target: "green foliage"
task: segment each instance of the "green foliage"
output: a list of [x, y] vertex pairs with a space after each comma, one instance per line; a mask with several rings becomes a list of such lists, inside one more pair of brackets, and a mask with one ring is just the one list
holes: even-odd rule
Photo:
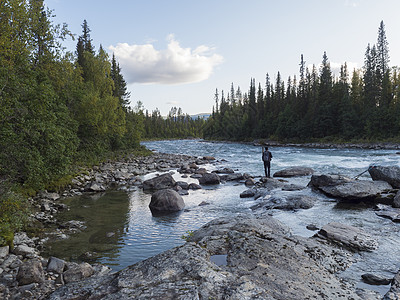
[[185, 232], [187, 233], [183, 235], [182, 234], [181, 239], [182, 239], [186, 241], [187, 242], [189, 242], [191, 239], [194, 233], [194, 231], [193, 230], [189, 230]]
[[300, 64], [300, 79], [299, 83], [289, 77], [286, 86], [278, 72], [274, 86], [271, 82], [267, 73], [264, 91], [259, 86], [257, 94], [255, 80], [251, 78], [249, 92], [244, 94], [238, 93], [234, 94], [232, 84], [229, 97], [225, 100], [223, 90], [220, 99], [218, 89], [215, 95], [216, 104], [211, 117], [204, 126], [204, 137], [211, 139], [238, 140], [243, 141], [257, 139], [267, 139], [311, 141], [323, 140], [327, 141], [340, 140], [383, 140], [400, 138], [400, 115], [399, 88], [400, 80], [398, 68], [389, 69], [388, 64], [389, 59], [388, 48], [383, 22], [380, 23], [377, 46], [368, 45], [365, 55], [365, 64], [363, 70], [354, 70], [350, 81], [346, 64], [342, 66], [339, 76], [333, 76], [328, 58], [324, 51], [321, 67], [318, 73], [315, 66], [310, 70], [305, 68], [305, 62], [302, 54]]
[[12, 192], [7, 188], [1, 185], [0, 190], [0, 246], [9, 245], [12, 249], [13, 245], [12, 243], [13, 241], [14, 233], [23, 228], [26, 224], [28, 219], [29, 213], [29, 206], [27, 200], [19, 194]]

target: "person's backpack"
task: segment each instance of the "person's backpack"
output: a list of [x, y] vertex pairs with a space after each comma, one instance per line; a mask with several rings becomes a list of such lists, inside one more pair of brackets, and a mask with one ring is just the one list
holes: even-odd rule
[[271, 153], [268, 151], [264, 151], [263, 154], [262, 158], [264, 162], [265, 161], [270, 161], [271, 159]]

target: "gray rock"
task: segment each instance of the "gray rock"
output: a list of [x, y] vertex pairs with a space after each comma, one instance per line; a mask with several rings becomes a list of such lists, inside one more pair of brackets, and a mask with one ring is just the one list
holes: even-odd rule
[[385, 278], [374, 274], [366, 273], [368, 274], [364, 274], [361, 276], [363, 281], [368, 284], [373, 285], [387, 285], [391, 283], [392, 279], [390, 278]]
[[83, 279], [91, 276], [94, 274], [94, 270], [92, 266], [90, 264], [86, 263], [82, 263], [78, 265], [74, 265], [68, 269], [68, 270], [63, 273], [63, 278], [65, 282], [65, 283], [69, 283], [79, 281]]
[[199, 185], [195, 183], [190, 183], [189, 185], [189, 189], [194, 190], [202, 189], [203, 188]]
[[251, 188], [247, 190], [246, 190], [240, 194], [240, 198], [249, 198], [254, 197], [257, 191], [256, 189]]
[[394, 198], [393, 203], [393, 207], [398, 208], [400, 208], [400, 190], [399, 190]]
[[9, 253], [9, 246], [2, 246], [4, 247], [0, 247], [0, 259], [2, 259], [6, 257]]
[[233, 174], [234, 172], [234, 170], [230, 168], [224, 167], [226, 168], [216, 170], [211, 172], [214, 172], [212, 173], [223, 174]]
[[189, 183], [188, 183], [184, 181], [177, 181], [176, 184], [178, 186], [185, 190], [188, 190], [189, 188]]
[[231, 174], [225, 174], [219, 175], [221, 181], [236, 181], [244, 179], [243, 174], [238, 173], [235, 173]]
[[203, 156], [203, 160], [206, 160], [211, 161], [215, 160], [215, 157], [209, 156]]
[[54, 257], [50, 257], [49, 260], [47, 267], [47, 271], [50, 272], [54, 272], [59, 274], [63, 273], [64, 269], [66, 264], [64, 260]]
[[394, 222], [400, 222], [400, 208], [394, 208], [390, 206], [379, 204], [376, 207], [377, 211], [375, 212], [378, 216], [390, 219], [391, 220]]
[[169, 189], [174, 187], [176, 183], [176, 181], [175, 181], [170, 173], [166, 173], [161, 175], [144, 181], [143, 184], [143, 189], [146, 190], [156, 190]]
[[199, 206], [203, 206], [210, 205], [210, 203], [205, 201], [202, 201], [199, 205]]
[[387, 292], [383, 298], [383, 300], [396, 300], [400, 299], [400, 270], [395, 276], [392, 281], [390, 290]]
[[347, 201], [356, 200], [375, 199], [379, 198], [381, 194], [385, 193], [393, 188], [387, 182], [381, 181], [357, 180], [352, 180], [341, 176], [335, 175], [313, 175], [309, 184], [315, 188], [321, 191], [325, 194], [331, 197], [338, 198], [342, 200], [349, 200]]
[[17, 255], [21, 255], [25, 257], [30, 256], [36, 255], [37, 254], [36, 249], [23, 244], [22, 244], [20, 245], [19, 245], [13, 249], [13, 253]]
[[305, 176], [312, 175], [314, 172], [315, 171], [311, 168], [298, 166], [294, 166], [294, 167], [287, 168], [274, 173], [273, 176], [274, 177], [292, 177]]
[[[194, 232], [190, 242], [140, 262], [117, 273], [88, 279], [63, 286], [48, 297], [49, 300], [78, 299], [86, 295], [92, 299], [243, 299], [323, 299], [347, 299], [360, 300], [353, 286], [340, 280], [334, 273], [339, 261], [347, 266], [345, 251], [322, 244], [314, 239], [308, 239], [289, 235], [288, 229], [278, 221], [270, 217], [239, 216], [234, 218], [221, 218], [213, 221]], [[223, 263], [219, 263], [214, 259], [216, 256], [224, 258]]]
[[102, 192], [106, 190], [106, 189], [101, 183], [95, 182], [93, 182], [89, 184], [88, 185], [86, 188], [87, 191], [90, 192]]
[[304, 195], [292, 195], [284, 195], [269, 197], [264, 198], [263, 202], [256, 205], [252, 207], [253, 210], [258, 209], [276, 209], [287, 210], [308, 209], [313, 207], [317, 199], [317, 198]]
[[220, 184], [220, 178], [217, 174], [213, 173], [206, 173], [200, 178], [199, 179], [199, 183], [203, 185], [209, 185]]
[[371, 236], [360, 229], [352, 226], [339, 223], [333, 222], [326, 225], [317, 233], [316, 237], [324, 238], [332, 242], [345, 247], [353, 251], [372, 251], [378, 249], [378, 244], [376, 240], [371, 237]]
[[254, 179], [252, 178], [250, 178], [245, 181], [245, 186], [250, 187], [250, 186], [254, 186], [256, 183]]
[[185, 205], [183, 198], [175, 191], [171, 189], [164, 189], [166, 190], [161, 190], [154, 193], [151, 198], [151, 202], [150, 202], [149, 206], [153, 213], [154, 212], [172, 212], [179, 211], [183, 209], [184, 209]]
[[387, 167], [383, 166], [371, 166], [368, 170], [368, 171], [370, 175], [373, 180], [384, 181], [388, 182], [394, 188], [400, 188], [400, 167], [398, 166], [391, 166]]
[[37, 259], [27, 260], [24, 264], [23, 263], [20, 267], [18, 271], [17, 276], [16, 278], [20, 286], [21, 285], [25, 285], [33, 283], [40, 283], [44, 282], [45, 278], [43, 269], [41, 261]]

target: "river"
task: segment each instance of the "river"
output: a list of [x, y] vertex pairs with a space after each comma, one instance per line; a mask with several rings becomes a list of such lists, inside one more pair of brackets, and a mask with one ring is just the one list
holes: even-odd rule
[[[242, 184], [227, 183], [190, 192], [189, 196], [184, 196], [186, 207], [182, 213], [159, 217], [153, 217], [148, 207], [151, 195], [143, 192], [140, 188], [133, 187], [126, 191], [110, 191], [103, 194], [70, 198], [64, 201], [71, 209], [59, 217], [66, 220], [85, 220], [87, 229], [72, 236], [68, 239], [49, 244], [45, 254], [78, 261], [83, 260], [102, 263], [118, 270], [185, 242], [182, 238], [188, 231], [195, 230], [214, 218], [222, 216], [231, 216], [250, 211], [250, 207], [258, 202], [253, 199], [240, 199], [239, 194], [247, 188]], [[320, 195], [320, 200], [313, 208], [294, 212], [280, 211], [273, 211], [273, 216], [289, 226], [294, 234], [309, 237], [316, 232], [305, 229], [307, 225], [314, 224], [319, 228], [332, 221], [340, 222], [361, 228], [375, 237], [380, 245], [377, 251], [355, 255], [356, 262], [347, 270], [340, 275], [347, 280], [354, 281], [360, 287], [365, 287], [384, 293], [388, 290], [388, 286], [369, 286], [361, 282], [361, 275], [368, 272], [391, 278], [400, 268], [400, 262], [397, 258], [400, 252], [400, 245], [399, 241], [400, 225], [375, 215], [373, 209], [364, 206], [350, 207], [339, 206], [336, 201]], [[288, 147], [270, 147], [273, 157], [270, 173], [292, 166], [305, 166], [313, 168], [317, 173], [338, 174], [353, 177], [366, 170], [370, 164], [389, 165], [400, 165], [400, 157], [395, 150], [327, 149], [319, 149]], [[263, 172], [260, 147], [247, 144], [206, 142], [201, 140], [175, 140], [173, 141], [162, 141], [142, 142], [146, 147], [159, 152], [197, 156], [214, 156], [219, 162], [217, 166], [211, 165], [205, 166], [210, 170], [217, 168], [229, 167], [240, 173], [248, 173], [254, 176], [261, 176]], [[306, 186], [310, 179], [310, 176], [290, 179], [290, 183]], [[359, 179], [370, 179], [367, 171]], [[178, 172], [173, 176], [177, 180], [183, 180]], [[299, 193], [312, 194], [308, 188]], [[202, 201], [206, 201], [210, 205], [198, 206]], [[147, 174], [143, 179], [150, 178], [156, 174]], [[273, 194], [286, 193], [276, 189]], [[198, 182], [193, 179], [184, 179], [193, 182]]]

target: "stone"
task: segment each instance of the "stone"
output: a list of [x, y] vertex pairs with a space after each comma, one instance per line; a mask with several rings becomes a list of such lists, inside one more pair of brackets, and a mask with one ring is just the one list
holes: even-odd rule
[[90, 264], [86, 263], [82, 263], [78, 265], [74, 265], [68, 269], [68, 270], [63, 273], [63, 278], [65, 282], [65, 283], [69, 283], [79, 281], [83, 279], [91, 276], [94, 274], [94, 270], [92, 266]]
[[234, 173], [232, 174], [225, 174], [219, 175], [221, 181], [237, 181], [242, 180], [244, 179], [243, 174], [238, 173]]
[[205, 201], [202, 201], [199, 205], [199, 206], [203, 206], [210, 205], [210, 203]]
[[240, 194], [240, 198], [249, 198], [254, 197], [257, 191], [256, 189], [251, 188], [249, 189], [248, 189], [244, 191]]
[[234, 172], [234, 170], [230, 168], [224, 167], [226, 168], [215, 170], [216, 171], [212, 171], [212, 173], [223, 174], [233, 174]]
[[2, 246], [4, 247], [0, 247], [0, 259], [2, 259], [6, 257], [9, 253], [9, 246]]
[[293, 166], [295, 167], [291, 167], [275, 172], [273, 175], [273, 177], [291, 177], [306, 176], [311, 175], [315, 172], [314, 171], [312, 168], [297, 166]]
[[211, 161], [215, 160], [215, 157], [211, 156], [203, 156], [203, 160], [206, 160]]
[[211, 185], [220, 184], [220, 178], [217, 174], [213, 173], [206, 173], [200, 178], [199, 179], [199, 183], [203, 185]]
[[383, 300], [396, 300], [400, 299], [400, 270], [394, 277], [392, 280], [390, 289], [385, 295], [383, 298]]
[[245, 181], [245, 186], [250, 187], [250, 186], [254, 186], [256, 183], [254, 179], [252, 178], [250, 178]]
[[326, 239], [341, 246], [343, 246], [354, 252], [363, 251], [372, 251], [378, 249], [378, 244], [376, 240], [371, 237], [371, 236], [360, 229], [353, 226], [343, 224], [336, 222], [332, 222], [322, 227], [316, 235], [318, 237]]
[[376, 207], [376, 215], [380, 216], [381, 217], [387, 218], [393, 221], [394, 222], [400, 222], [400, 208], [394, 208], [390, 206], [379, 204]]
[[191, 190], [195, 190], [202, 189], [202, 187], [198, 184], [194, 183], [190, 183], [189, 185], [189, 189]]
[[90, 182], [86, 188], [87, 191], [90, 192], [102, 192], [106, 190], [106, 188], [100, 183], [96, 182], [92, 182], [91, 184]]
[[16, 278], [20, 286], [21, 285], [27, 285], [33, 283], [40, 283], [44, 282], [45, 278], [43, 269], [41, 261], [37, 259], [33, 259], [27, 261], [20, 266]]
[[355, 180], [336, 175], [312, 175], [309, 185], [321, 191], [328, 196], [341, 199], [342, 200], [352, 201], [353, 200], [367, 200], [369, 199], [374, 200], [379, 198], [381, 194], [383, 194], [391, 190], [393, 188], [387, 182], [383, 181]]
[[374, 181], [385, 181], [389, 183], [393, 188], [395, 188], [399, 189], [400, 187], [400, 167], [398, 166], [370, 166], [368, 170], [369, 173], [371, 177]]
[[393, 204], [392, 204], [394, 208], [400, 208], [400, 189], [396, 194], [393, 200]]
[[373, 285], [387, 285], [391, 283], [392, 279], [390, 278], [385, 278], [374, 274], [366, 273], [368, 274], [364, 274], [361, 276], [363, 281], [368, 284]]
[[149, 206], [152, 212], [173, 212], [180, 211], [184, 209], [185, 205], [183, 198], [175, 191], [171, 189], [161, 190], [156, 192], [152, 195], [151, 200]]
[[286, 195], [283, 195], [270, 197], [268, 196], [264, 198], [262, 203], [257, 204], [257, 205], [252, 207], [253, 210], [260, 209], [268, 210], [269, 209], [293, 210], [302, 209], [308, 209], [314, 206], [314, 205], [317, 200], [317, 198], [304, 195], [295, 195], [290, 194]]
[[[289, 229], [277, 220], [267, 216], [240, 215], [234, 218], [228, 217], [214, 220], [193, 233], [189, 242], [128, 267], [114, 274], [110, 274], [97, 278], [93, 277], [63, 286], [48, 296], [48, 300], [81, 299], [132, 299], [267, 299], [323, 299], [347, 299], [361, 300], [352, 284], [343, 281], [335, 273], [350, 265], [347, 252], [331, 246], [323, 244], [312, 238], [304, 238], [291, 235]], [[343, 267], [338, 265], [339, 260], [343, 263]]]
[[25, 257], [28, 256], [36, 255], [37, 254], [35, 248], [30, 247], [24, 244], [20, 244], [22, 245], [19, 245], [13, 249], [13, 253], [17, 255], [21, 255]]
[[178, 186], [185, 190], [188, 190], [189, 188], [189, 183], [188, 183], [184, 181], [177, 181], [176, 184], [176, 186]]
[[50, 257], [49, 260], [47, 267], [47, 271], [50, 272], [54, 272], [58, 274], [62, 274], [64, 270], [66, 264], [64, 260], [54, 257]]
[[143, 181], [143, 189], [146, 190], [156, 190], [169, 189], [174, 187], [176, 183], [176, 182], [170, 173], [166, 173], [159, 176]]

